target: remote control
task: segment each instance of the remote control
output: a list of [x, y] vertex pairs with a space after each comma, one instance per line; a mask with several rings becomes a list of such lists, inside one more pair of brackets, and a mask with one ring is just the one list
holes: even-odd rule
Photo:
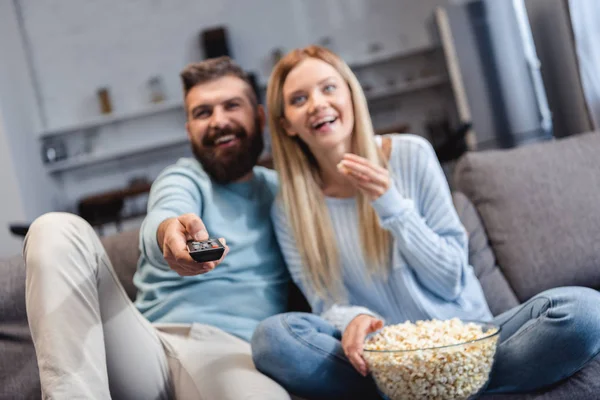
[[222, 244], [218, 239], [214, 238], [210, 238], [206, 240], [198, 242], [196, 241], [188, 241], [187, 245], [190, 256], [196, 261], [201, 263], [219, 260], [222, 256], [225, 250], [224, 246]]

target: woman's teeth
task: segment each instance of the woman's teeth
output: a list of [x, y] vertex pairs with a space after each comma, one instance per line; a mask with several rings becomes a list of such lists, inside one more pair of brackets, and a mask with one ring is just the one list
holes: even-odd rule
[[336, 121], [337, 119], [336, 117], [330, 116], [329, 117], [325, 117], [315, 122], [312, 126], [313, 129], [318, 129], [322, 127], [326, 124], [330, 124]]

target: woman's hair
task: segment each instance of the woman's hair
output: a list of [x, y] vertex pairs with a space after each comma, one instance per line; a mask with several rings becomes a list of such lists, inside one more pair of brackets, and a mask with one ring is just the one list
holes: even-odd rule
[[[285, 117], [284, 110], [283, 85], [290, 71], [302, 61], [308, 58], [319, 59], [333, 66], [347, 83], [351, 93], [354, 115], [354, 124], [351, 142], [351, 151], [380, 166], [387, 167], [387, 161], [372, 138], [374, 134], [365, 96], [357, 79], [347, 64], [331, 51], [318, 46], [310, 46], [305, 48], [293, 50], [280, 60], [274, 69], [269, 80], [267, 92], [267, 105], [269, 112], [269, 125], [272, 138], [272, 149], [275, 167], [279, 174], [281, 185], [281, 197], [300, 254], [307, 269], [305, 276], [309, 279], [321, 299], [338, 300], [344, 294], [336, 239], [322, 189], [318, 164], [306, 144], [297, 136], [288, 136], [280, 121]], [[357, 211], [359, 216], [360, 234], [364, 258], [371, 272], [386, 273], [389, 263], [390, 235], [380, 225], [376, 214], [367, 196], [359, 193], [357, 197]]]

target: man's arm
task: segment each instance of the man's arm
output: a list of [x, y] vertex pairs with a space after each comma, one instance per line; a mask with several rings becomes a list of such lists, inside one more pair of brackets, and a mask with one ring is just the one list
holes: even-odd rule
[[[179, 165], [175, 165], [166, 169], [156, 180], [152, 187], [148, 202], [148, 213], [142, 225], [140, 236], [140, 246], [143, 256], [152, 264], [159, 267], [170, 268], [183, 276], [195, 275], [207, 272], [213, 269], [221, 261], [206, 263], [198, 263], [192, 259], [188, 252], [186, 243], [188, 239], [201, 240], [209, 239], [208, 233], [202, 221], [197, 214], [202, 208], [202, 198], [199, 183], [203, 178], [194, 171]], [[228, 253], [227, 246], [223, 257]]]

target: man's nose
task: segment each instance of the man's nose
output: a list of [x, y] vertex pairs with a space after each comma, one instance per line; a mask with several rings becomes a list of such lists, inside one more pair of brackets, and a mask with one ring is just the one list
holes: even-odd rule
[[217, 129], [221, 129], [228, 125], [228, 120], [224, 111], [221, 107], [214, 107], [210, 122], [210, 128]]

